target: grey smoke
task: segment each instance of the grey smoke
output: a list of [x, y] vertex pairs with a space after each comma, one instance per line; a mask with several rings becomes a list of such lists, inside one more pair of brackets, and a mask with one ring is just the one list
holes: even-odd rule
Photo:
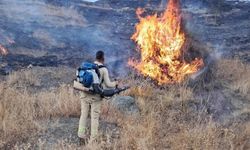
[[[122, 75], [126, 72], [127, 59], [131, 56], [129, 51], [133, 51], [132, 47], [132, 43], [129, 38], [131, 34], [127, 33], [132, 31], [134, 27], [130, 25], [131, 29], [126, 32], [126, 38], [124, 40], [124, 26], [119, 25], [121, 24], [125, 25], [119, 16], [112, 17], [118, 12], [107, 11], [103, 12], [103, 10], [90, 8], [91, 13], [88, 12], [89, 7], [85, 7], [85, 4], [83, 0], [75, 1], [58, 1], [36, 0], [1, 0], [0, 5], [0, 44], [8, 47], [12, 54], [22, 54], [24, 50], [29, 49], [29, 52], [36, 53], [42, 52], [46, 55], [52, 55], [57, 57], [63, 65], [69, 65], [75, 67], [81, 64], [82, 61], [93, 60], [96, 51], [100, 50], [104, 50], [106, 54], [108, 67], [118, 69], [114, 69], [113, 75], [118, 72], [116, 75]], [[15, 41], [15, 43], [10, 43], [10, 41]], [[117, 15], [121, 15], [119, 11]]]
[[92, 2], [96, 2], [100, 0], [83, 0], [81, 1]]
[[223, 45], [216, 45], [216, 47], [213, 52], [211, 52], [205, 61], [205, 67], [196, 73], [192, 75], [191, 74], [191, 79], [195, 80], [195, 79], [201, 75], [206, 71], [207, 71], [207, 70], [211, 63], [216, 62], [218, 60], [220, 60], [225, 53], [223, 50]]
[[1, 0], [0, 6], [1, 10], [0, 16], [10, 19], [17, 23], [23, 22], [24, 23], [28, 25], [30, 25], [36, 22], [40, 24], [47, 25], [45, 26], [52, 27], [56, 26], [59, 27], [64, 27], [69, 25], [76, 26], [83, 26], [86, 22], [85, 18], [78, 13], [74, 8], [69, 7], [69, 8], [61, 6], [56, 6], [49, 4], [48, 4], [43, 1], [37, 0], [31, 1], [33, 0]]
[[[98, 6], [98, 9], [86, 7], [86, 0], [63, 1], [53, 0], [1, 0], [0, 5], [0, 43], [7, 47], [13, 53], [17, 53], [21, 49], [29, 49], [31, 52], [40, 51], [48, 55], [55, 55], [63, 65], [69, 65], [75, 67], [83, 61], [93, 59], [96, 51], [103, 50], [106, 52], [108, 68], [116, 68], [113, 73], [118, 72], [118, 75], [126, 75], [127, 69], [127, 60], [133, 56], [139, 55], [135, 50], [135, 46], [130, 37], [134, 31], [134, 26], [138, 21], [135, 14], [135, 9], [141, 5], [142, 7], [147, 3], [151, 3], [158, 7], [165, 7], [167, 0], [155, 1], [150, 0], [129, 2], [123, 1], [113, 1], [115, 2], [100, 0], [89, 4]], [[203, 42], [213, 38], [207, 38], [208, 31], [204, 24], [204, 18], [201, 17], [207, 13], [208, 9], [204, 2], [209, 0], [194, 1], [186, 0], [182, 0], [183, 8], [183, 13], [190, 15], [191, 20], [187, 20], [186, 25], [187, 30], [196, 38]], [[110, 9], [106, 10], [102, 9], [103, 4], [108, 4]], [[223, 44], [224, 41], [216, 40], [215, 45]], [[125, 6], [132, 9], [120, 9]], [[15, 40], [15, 44], [9, 42]]]

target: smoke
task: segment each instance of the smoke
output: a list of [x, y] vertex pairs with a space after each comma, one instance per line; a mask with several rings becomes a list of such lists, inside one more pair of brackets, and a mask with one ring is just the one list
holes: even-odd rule
[[45, 25], [49, 27], [63, 27], [71, 25], [72, 26], [84, 26], [86, 21], [75, 9], [71, 7], [57, 6], [45, 3], [45, 2], [37, 0], [31, 1], [33, 0], [21, 0], [23, 1], [15, 0], [2, 0], [0, 5], [1, 7], [1, 11], [4, 12], [0, 14], [0, 16], [11, 20], [16, 23], [24, 23], [27, 25], [33, 24], [35, 23]]
[[[15, 0], [2, 0], [0, 3], [0, 43], [10, 48], [11, 51], [13, 49], [18, 50], [16, 47], [21, 47], [18, 49], [23, 49], [27, 48], [31, 49], [44, 50], [58, 49], [67, 47], [65, 41], [70, 41], [66, 39], [68, 36], [67, 32], [70, 32], [71, 28], [81, 28], [86, 26], [87, 21], [79, 12], [79, 11], [72, 6], [59, 6], [53, 5], [42, 0], [21, 0], [23, 1]], [[12, 53], [16, 53], [13, 50]], [[49, 53], [53, 55], [53, 52]]]
[[[140, 6], [144, 6], [146, 2], [154, 4], [153, 6], [157, 6], [165, 8], [167, 0], [155, 1], [150, 0], [129, 2], [127, 1], [108, 1], [100, 0], [95, 3], [98, 7], [88, 7], [90, 0], [59, 1], [57, 0], [1, 0], [0, 5], [0, 43], [5, 47], [13, 54], [24, 53], [21, 50], [29, 49], [29, 52], [36, 53], [42, 52], [42, 54], [50, 56], [56, 56], [61, 64], [76, 67], [83, 61], [93, 59], [96, 51], [103, 50], [106, 54], [108, 67], [114, 68], [113, 75], [126, 75], [128, 58], [130, 58], [136, 53], [134, 43], [129, 40], [134, 31], [134, 26], [138, 21], [135, 15], [135, 11], [130, 11], [134, 9], [125, 9], [115, 10], [123, 7], [136, 8]], [[189, 33], [202, 41], [210, 42], [207, 36], [207, 29], [204, 25], [204, 18], [200, 18], [208, 11], [206, 4], [200, 1], [196, 1], [182, 0], [184, 16], [187, 16], [186, 20], [186, 27]], [[102, 2], [110, 5], [111, 9], [102, 9]]]
[[220, 31], [221, 33], [220, 28], [215, 28], [220, 26], [219, 13], [218, 9], [222, 9], [221, 5], [225, 4], [224, 3], [224, 0], [218, 0], [220, 1], [212, 0], [202, 0], [198, 2], [192, 1], [186, 1], [184, 0], [183, 10], [183, 14], [185, 23], [185, 28], [188, 34], [194, 39], [198, 41], [209, 49], [210, 50], [206, 51], [205, 66], [203, 69], [196, 73], [191, 76], [191, 79], [195, 80], [198, 77], [208, 70], [210, 65], [223, 57], [229, 53], [230, 53], [230, 51], [226, 51], [227, 47], [225, 42], [225, 38], [221, 35], [223, 34], [218, 34]]
[[223, 50], [224, 46], [222, 45], [216, 45], [216, 46], [213, 51], [209, 54], [205, 61], [205, 67], [203, 69], [196, 73], [190, 76], [192, 77], [189, 77], [193, 80], [194, 80], [208, 70], [208, 66], [209, 67], [211, 63], [215, 62], [220, 59], [222, 58], [222, 56], [226, 53]]
[[[43, 55], [50, 56], [57, 56], [59, 63], [73, 67], [80, 65], [82, 61], [93, 60], [96, 51], [103, 50], [107, 57], [107, 66], [115, 71], [110, 74], [117, 75], [121, 75], [126, 74], [127, 59], [131, 56], [130, 52], [133, 48], [132, 43], [129, 38], [134, 27], [135, 26], [129, 26], [130, 29], [124, 29], [126, 24], [124, 20], [128, 18], [124, 17], [120, 17], [122, 13], [103, 9], [89, 7], [84, 4], [90, 4], [82, 0], [74, 1], [63, 1], [31, 0], [1, 0], [0, 5], [0, 44], [7, 48], [13, 55], [25, 53], [24, 50], [30, 50], [26, 52], [29, 56], [36, 56], [42, 52]], [[135, 12], [132, 12], [128, 15], [134, 15]], [[21, 62], [14, 64], [16, 64], [21, 66]], [[125, 16], [128, 14], [122, 14]], [[19, 67], [13, 66], [15, 68]]]
[[96, 2], [100, 0], [83, 0], [81, 1], [92, 2]]

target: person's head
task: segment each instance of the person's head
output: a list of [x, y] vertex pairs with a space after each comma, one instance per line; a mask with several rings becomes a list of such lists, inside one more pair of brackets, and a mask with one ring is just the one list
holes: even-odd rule
[[100, 51], [96, 52], [96, 61], [103, 63], [104, 63], [104, 59], [105, 61], [104, 56], [104, 52], [103, 51]]

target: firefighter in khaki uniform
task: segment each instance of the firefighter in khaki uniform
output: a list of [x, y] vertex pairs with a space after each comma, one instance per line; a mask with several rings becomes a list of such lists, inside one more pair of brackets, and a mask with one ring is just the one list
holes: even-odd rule
[[[84, 92], [80, 92], [81, 108], [81, 115], [79, 123], [78, 134], [78, 138], [79, 136], [80, 140], [85, 140], [87, 139], [86, 130], [87, 119], [89, 111], [90, 108], [91, 110], [90, 109], [91, 120], [91, 130], [90, 141], [94, 141], [97, 137], [98, 133], [99, 121], [100, 112], [101, 110], [102, 98], [100, 95], [96, 94], [89, 94]], [[100, 80], [103, 88], [115, 88], [117, 85], [118, 87], [118, 82], [111, 82], [110, 80], [108, 71], [106, 67], [102, 67], [99, 69], [100, 73]], [[93, 62], [99, 66], [103, 66], [104, 62], [104, 52], [102, 51], [98, 51], [96, 54], [96, 60], [97, 61]]]

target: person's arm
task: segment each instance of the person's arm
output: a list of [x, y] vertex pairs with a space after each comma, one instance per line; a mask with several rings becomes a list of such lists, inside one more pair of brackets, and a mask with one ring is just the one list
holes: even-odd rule
[[90, 90], [90, 89], [85, 87], [79, 82], [75, 80], [74, 80], [73, 84], [73, 88], [77, 90], [82, 91], [89, 92]]
[[103, 81], [106, 87], [111, 88], [115, 88], [117, 86], [117, 82], [111, 82], [109, 76], [109, 74], [107, 68], [103, 68], [103, 80], [105, 81]]

